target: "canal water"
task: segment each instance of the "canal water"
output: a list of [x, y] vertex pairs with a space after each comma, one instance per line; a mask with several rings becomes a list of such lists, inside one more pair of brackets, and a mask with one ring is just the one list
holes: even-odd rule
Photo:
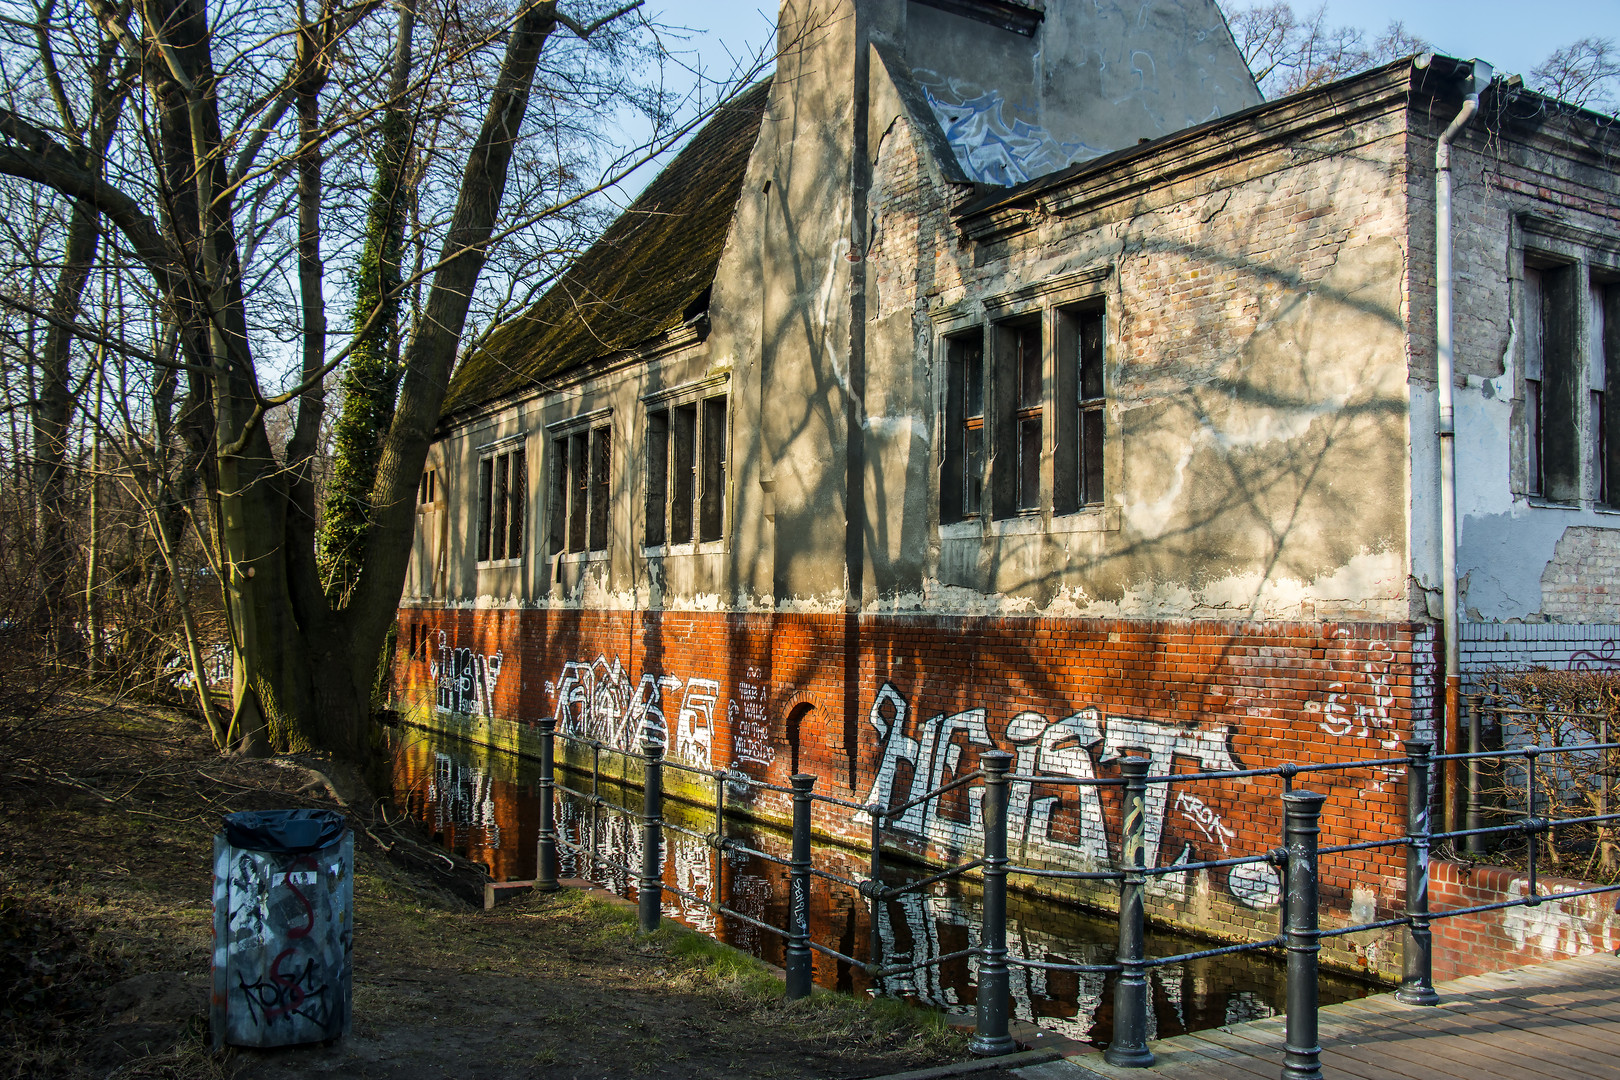
[[[395, 797], [445, 848], [487, 867], [496, 882], [534, 878], [539, 817], [538, 762], [413, 728], [393, 730]], [[875, 927], [870, 903], [846, 886], [818, 877], [812, 882], [811, 933], [815, 940], [865, 961], [876, 947], [884, 964], [913, 962], [978, 945], [979, 893], [973, 884], [943, 883], [878, 905]], [[1281, 960], [1250, 952], [1152, 969], [1148, 1037], [1158, 1038], [1271, 1016], [1283, 1010], [1286, 977]], [[701, 838], [665, 829], [664, 883], [776, 926], [787, 925], [787, 868], [739, 852], [718, 853]], [[633, 817], [597, 808], [560, 790], [557, 823], [560, 840], [584, 851], [559, 850], [562, 876], [589, 879], [625, 897], [634, 897], [640, 858], [639, 824]], [[1068, 904], [1011, 894], [1008, 907], [1008, 947], [1013, 958], [1097, 965], [1113, 961], [1117, 923]], [[1100, 1046], [1111, 1039], [1113, 976], [1013, 967], [1014, 1016]], [[974, 962], [965, 957], [874, 984], [861, 970], [818, 953], [814, 957], [816, 982], [832, 989], [903, 996], [953, 1013], [973, 1008]], [[779, 966], [783, 961], [782, 938], [666, 891], [663, 914]], [[853, 880], [867, 876], [866, 854], [819, 843], [814, 856], [817, 867]], [[776, 830], [729, 821], [726, 834], [783, 859], [790, 852], [789, 836]], [[669, 799], [665, 819], [703, 836], [714, 829], [713, 812]], [[1322, 1005], [1379, 992], [1366, 983], [1325, 973], [1319, 988]], [[1207, 943], [1150, 929], [1146, 952], [1159, 957], [1207, 948]], [[642, 792], [603, 781], [602, 798], [639, 809]], [[588, 790], [591, 778], [557, 771], [558, 783]], [[891, 885], [919, 875], [915, 867], [892, 866]]]

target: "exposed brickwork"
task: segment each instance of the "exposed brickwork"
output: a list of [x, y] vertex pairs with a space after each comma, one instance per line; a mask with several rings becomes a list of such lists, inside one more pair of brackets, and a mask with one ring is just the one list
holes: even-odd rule
[[[403, 609], [395, 698], [418, 719], [454, 724], [459, 712], [527, 723], [556, 715], [562, 727], [623, 745], [648, 724], [664, 728], [673, 760], [734, 768], [780, 784], [796, 769], [818, 775], [818, 791], [860, 801], [876, 796], [892, 807], [974, 768], [987, 744], [1021, 752], [1021, 767], [1044, 774], [1115, 776], [1120, 754], [1150, 752], [1165, 770], [1231, 769], [1398, 756], [1400, 740], [1427, 726], [1432, 688], [1433, 638], [1427, 627], [1404, 624], [1307, 624], [916, 616]], [[1149, 845], [1160, 864], [1262, 853], [1281, 842], [1278, 777], [1172, 785], [1150, 819]], [[1030, 825], [1012, 842], [1015, 861], [1073, 866], [1118, 855], [1118, 788], [1103, 786], [1090, 806], [1074, 786], [1014, 787], [1015, 816]], [[1234, 938], [1275, 932], [1275, 877], [1257, 867], [1238, 876], [1221, 869], [1161, 890], [1152, 902], [1162, 918]], [[1303, 776], [1295, 783], [1328, 793], [1322, 843], [1347, 843], [1403, 831], [1404, 792], [1399, 771], [1368, 768]], [[1403, 872], [1400, 851], [1340, 856], [1323, 867], [1324, 910], [1343, 921], [1358, 902], [1385, 914], [1399, 899]], [[979, 824], [964, 788], [921, 811], [889, 843], [932, 859], [952, 859], [976, 846]], [[855, 843], [867, 839], [865, 816], [822, 805], [816, 826]], [[1341, 962], [1388, 967], [1392, 954], [1383, 940], [1341, 954]], [[768, 816], [785, 816], [779, 799], [762, 795], [751, 808]], [[1111, 901], [1105, 888], [1090, 895], [1094, 903]]]
[[1542, 613], [1552, 620], [1620, 622], [1620, 531], [1605, 528], [1571, 527], [1558, 540], [1553, 555], [1542, 575]]
[[1478, 623], [1464, 622], [1460, 628], [1460, 654], [1465, 691], [1477, 690], [1481, 677], [1496, 670], [1538, 667], [1556, 668], [1608, 668], [1620, 666], [1620, 623]]
[[[1613, 913], [1613, 893], [1593, 895], [1539, 905], [1436, 920], [1433, 924], [1433, 971], [1438, 981], [1615, 949], [1620, 943], [1620, 918]], [[1519, 899], [1528, 895], [1528, 881], [1524, 872], [1437, 860], [1431, 863], [1431, 909], [1436, 910], [1484, 905]], [[1586, 882], [1542, 876], [1538, 878], [1538, 893], [1574, 891], [1595, 887]]]

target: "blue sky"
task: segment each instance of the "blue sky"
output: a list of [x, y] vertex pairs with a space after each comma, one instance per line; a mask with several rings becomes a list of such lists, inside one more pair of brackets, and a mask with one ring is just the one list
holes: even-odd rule
[[[1393, 19], [1402, 21], [1408, 32], [1427, 40], [1437, 52], [1465, 59], [1480, 58], [1492, 63], [1498, 73], [1526, 75], [1555, 49], [1586, 36], [1620, 38], [1620, 0], [1542, 0], [1528, 4], [1520, 0], [1326, 0], [1329, 25], [1354, 25], [1375, 40]], [[749, 56], [771, 43], [778, 5], [772, 0], [648, 0], [648, 15], [656, 22], [686, 30], [670, 35], [684, 40], [673, 44], [678, 51], [690, 50], [714, 77], [722, 77], [733, 69], [736, 56]], [[640, 169], [619, 186], [616, 201], [624, 204], [650, 180], [661, 165]], [[1292, 0], [1295, 13], [1313, 12], [1319, 0]], [[1046, 0], [1050, 3], [1076, 2], [1080, 0]], [[1233, 7], [1251, 5], [1234, 0]]]
[[[1493, 63], [1499, 72], [1526, 74], [1552, 50], [1587, 35], [1620, 39], [1620, 0], [1542, 0], [1538, 4], [1512, 0], [1328, 0], [1327, 11], [1332, 25], [1356, 25], [1375, 38], [1393, 19], [1403, 20], [1408, 31], [1428, 40], [1437, 51], [1462, 58], [1481, 58]], [[712, 66], [724, 65], [727, 46], [734, 51], [749, 51], [768, 40], [777, 5], [741, 0], [654, 0], [648, 6], [666, 22], [698, 30], [692, 41]], [[1314, 0], [1298, 0], [1292, 5], [1300, 14], [1315, 8]]]

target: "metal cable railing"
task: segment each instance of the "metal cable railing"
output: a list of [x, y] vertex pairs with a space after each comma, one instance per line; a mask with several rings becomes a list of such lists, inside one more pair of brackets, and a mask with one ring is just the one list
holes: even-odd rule
[[[665, 892], [784, 939], [787, 994], [793, 999], [810, 993], [812, 954], [821, 953], [881, 981], [964, 958], [977, 960], [976, 1053], [996, 1055], [1017, 1047], [1008, 1033], [1009, 968], [1115, 975], [1113, 1038], [1103, 1057], [1116, 1066], [1145, 1066], [1154, 1062], [1146, 1043], [1149, 969], [1265, 949], [1285, 951], [1287, 968], [1286, 1067], [1290, 1076], [1319, 1076], [1316, 996], [1320, 944], [1346, 935], [1398, 928], [1405, 930], [1400, 1001], [1431, 1005], [1439, 1000], [1432, 984], [1432, 925], [1435, 921], [1618, 891], [1620, 884], [1541, 894], [1536, 839], [1563, 828], [1620, 820], [1620, 814], [1537, 815], [1537, 770], [1543, 757], [1617, 750], [1619, 743], [1483, 751], [1477, 737], [1466, 752], [1433, 756], [1428, 742], [1408, 741], [1401, 757], [1192, 773], [1149, 774], [1149, 758], [1124, 757], [1117, 777], [1061, 777], [1012, 773], [1013, 755], [996, 749], [981, 753], [979, 768], [890, 808], [814, 793], [815, 777], [798, 773], [787, 788], [729, 770], [713, 770], [665, 760], [661, 742], [644, 739], [639, 754], [555, 731], [555, 720], [541, 720], [539, 889], [557, 888], [557, 850], [564, 849], [636, 880], [640, 929], [657, 929]], [[1262, 853], [1153, 867], [1145, 866], [1147, 794], [1150, 786], [1265, 776], [1282, 780], [1283, 845]], [[1154, 957], [1146, 956], [1144, 896], [1149, 880], [1265, 863], [1283, 870], [1279, 933], [1264, 939]], [[1123, 822], [1118, 866], [1107, 869], [1017, 866], [1007, 859], [1010, 783], [1122, 788]], [[1009, 874], [1044, 879], [1119, 882], [1118, 944], [1113, 962], [1085, 964], [1029, 959], [1008, 954], [1005, 893]], [[662, 880], [661, 847], [664, 828], [724, 852], [740, 853], [789, 868], [789, 924], [784, 928]], [[977, 871], [983, 887], [978, 945], [908, 963], [882, 964], [877, 905]], [[911, 810], [981, 780], [982, 856], [897, 885], [882, 883], [884, 830]], [[1508, 901], [1433, 911], [1429, 903], [1429, 852], [1434, 843], [1513, 833], [1530, 838], [1525, 895]], [[1296, 776], [1371, 768], [1404, 769], [1408, 800], [1405, 834], [1349, 844], [1319, 845], [1319, 818], [1327, 795], [1293, 789]], [[1405, 850], [1406, 910], [1392, 917], [1327, 929], [1319, 925], [1319, 875], [1321, 859], [1398, 847]], [[1444, 762], [1476, 763], [1506, 758], [1521, 763], [1526, 775], [1526, 809], [1516, 822], [1481, 825], [1471, 802], [1467, 828], [1436, 832], [1430, 828], [1431, 770]], [[552, 805], [556, 789], [641, 823], [640, 870], [557, 836]], [[814, 876], [852, 890], [872, 904], [872, 944], [866, 961], [810, 938], [809, 885]], [[870, 875], [861, 881], [812, 865], [812, 807], [818, 802], [870, 815]], [[791, 857], [783, 858], [724, 834], [727, 785], [789, 795], [792, 809]], [[663, 769], [668, 766], [715, 783], [715, 829], [708, 833], [664, 820]], [[639, 813], [601, 797], [600, 755], [604, 749], [642, 766], [643, 807]], [[559, 737], [592, 750], [592, 781], [589, 793], [556, 782], [553, 763], [554, 739]]]

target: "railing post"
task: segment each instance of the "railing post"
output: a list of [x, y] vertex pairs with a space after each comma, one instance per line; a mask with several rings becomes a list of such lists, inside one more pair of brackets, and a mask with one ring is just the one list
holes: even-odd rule
[[[1430, 1006], [1438, 1004], [1440, 999], [1432, 984], [1432, 933], [1429, 917], [1430, 804], [1429, 780], [1431, 744], [1424, 741], [1407, 741], [1404, 745], [1408, 755], [1407, 774], [1408, 809], [1406, 859], [1406, 913], [1409, 920], [1403, 944], [1403, 973], [1401, 989], [1396, 993], [1397, 1000], [1414, 1005]], [[1469, 815], [1471, 828], [1475, 809], [1471, 786]]]
[[1286, 1041], [1282, 1080], [1322, 1080], [1318, 1031], [1318, 858], [1319, 814], [1326, 796], [1311, 791], [1292, 791], [1284, 794], [1286, 843], [1288, 854], [1287, 929], [1287, 986]]
[[[1482, 783], [1483, 760], [1478, 758], [1471, 758], [1467, 761], [1466, 774], [1466, 797], [1465, 830], [1477, 830], [1483, 828]], [[1468, 750], [1471, 754], [1483, 751], [1481, 695], [1471, 695], [1467, 698], [1469, 706], [1468, 728], [1469, 738]], [[1486, 837], [1481, 833], [1472, 833], [1465, 838], [1464, 851], [1471, 856], [1482, 856], [1486, 850]]]
[[[868, 953], [868, 963], [874, 971], [881, 966], [882, 958], [881, 919], [881, 877], [882, 869], [881, 846], [885, 807], [873, 802], [866, 807], [871, 820], [870, 832], [869, 892], [868, 896], [870, 909]], [[884, 991], [884, 979], [880, 976], [874, 976], [874, 989], [880, 996]]]
[[639, 929], [644, 933], [652, 933], [660, 927], [662, 894], [661, 855], [662, 851], [662, 759], [664, 744], [643, 734], [640, 743], [644, 764], [643, 846], [641, 875], [638, 884]]
[[558, 875], [557, 840], [554, 816], [554, 752], [555, 718], [544, 718], [539, 721], [540, 733], [540, 814], [535, 887], [538, 892], [555, 892], [559, 889]]
[[796, 774], [790, 778], [793, 789], [793, 812], [789, 929], [785, 960], [787, 999], [794, 1000], [810, 996], [812, 985], [812, 954], [809, 944], [808, 913], [811, 871], [811, 795], [816, 777], [806, 774]]
[[592, 755], [591, 809], [591, 827], [592, 833], [589, 872], [594, 881], [599, 868], [597, 852], [599, 844], [605, 843], [600, 822], [601, 813], [600, 784], [600, 743], [593, 739], [590, 743]]
[[994, 749], [981, 754], [980, 763], [985, 785], [982, 807], [984, 837], [983, 900], [979, 967], [977, 977], [976, 1033], [969, 1049], [978, 1056], [992, 1056], [1014, 1052], [1018, 1046], [1009, 1033], [1009, 977], [1006, 959], [1006, 891], [1008, 782], [1006, 776], [1014, 759], [1011, 753]]
[[1111, 1065], [1128, 1068], [1144, 1068], [1153, 1065], [1156, 1058], [1146, 1047], [1149, 986], [1145, 966], [1144, 920], [1146, 792], [1145, 778], [1151, 761], [1147, 757], [1133, 756], [1123, 759], [1120, 767], [1124, 780], [1123, 821], [1120, 862], [1121, 876], [1118, 921], [1119, 933], [1117, 955], [1121, 970], [1116, 980], [1112, 1039], [1103, 1057]]

